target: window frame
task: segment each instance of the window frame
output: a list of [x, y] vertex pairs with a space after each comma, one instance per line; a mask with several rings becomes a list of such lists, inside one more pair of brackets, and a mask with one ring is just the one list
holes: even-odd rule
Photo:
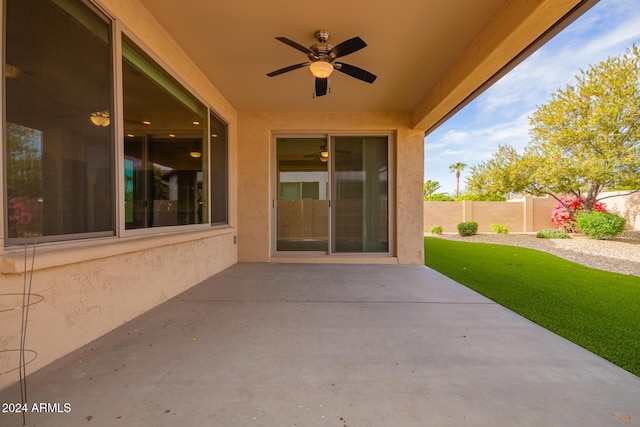
[[[230, 173], [229, 169], [230, 161], [229, 138], [229, 123], [209, 105], [208, 114], [208, 137], [209, 145], [208, 149], [209, 157], [209, 171], [208, 175], [209, 181], [209, 195], [211, 200], [209, 200], [209, 225], [212, 227], [225, 227], [230, 225], [230, 205]], [[225, 129], [225, 138], [224, 142], [225, 148], [224, 170], [225, 180], [225, 221], [219, 222], [213, 222], [213, 200], [212, 193], [213, 189], [212, 182], [213, 175], [212, 170], [212, 164], [213, 158], [211, 124], [211, 116], [215, 116], [223, 125]]]
[[[114, 37], [114, 47], [116, 51], [114, 63], [116, 69], [114, 74], [117, 78], [115, 108], [117, 119], [115, 135], [117, 149], [116, 158], [116, 182], [118, 210], [117, 228], [119, 237], [124, 237], [176, 232], [184, 232], [207, 229], [218, 226], [229, 226], [228, 214], [229, 210], [229, 175], [228, 122], [205, 101], [202, 96], [187, 83], [165, 62], [137, 36], [123, 24], [116, 19], [117, 41]], [[205, 106], [206, 110], [207, 130], [207, 138], [203, 143], [207, 144], [208, 160], [203, 166], [206, 176], [207, 191], [206, 192], [207, 222], [200, 224], [190, 224], [170, 226], [140, 228], [134, 229], [126, 229], [124, 199], [124, 143], [122, 139], [124, 135], [124, 102], [122, 57], [122, 35], [124, 35], [178, 83], [187, 92]], [[210, 117], [213, 113], [226, 127], [227, 133], [225, 142], [227, 151], [225, 162], [227, 168], [226, 172], [227, 182], [227, 221], [223, 223], [212, 223], [211, 218], [212, 211], [211, 196], [211, 122]]]
[[[207, 210], [207, 221], [199, 224], [190, 224], [163, 226], [152, 226], [127, 229], [126, 224], [124, 200], [124, 172], [125, 166], [124, 147], [125, 143], [124, 124], [124, 99], [127, 95], [120, 89], [121, 98], [118, 107], [120, 120], [117, 120], [121, 127], [115, 137], [118, 145], [122, 147], [122, 154], [118, 153], [118, 179], [117, 188], [121, 193], [118, 197], [120, 216], [121, 221], [118, 225], [121, 236], [125, 236], [184, 230], [199, 229], [211, 226], [211, 209], [210, 198], [211, 172], [211, 159], [209, 155], [211, 140], [209, 131], [210, 127], [210, 106], [196, 92], [150, 49], [142, 42], [123, 26], [122, 31], [119, 32], [119, 42], [117, 46], [119, 50], [117, 58], [118, 75], [120, 79], [120, 85], [124, 86], [123, 65], [123, 34], [138, 49], [148, 56], [158, 67], [173, 79], [176, 84], [201, 104], [203, 108], [203, 120], [207, 121], [203, 134], [207, 137], [202, 140], [207, 149], [202, 151], [208, 154], [202, 162], [202, 172], [206, 174], [206, 180], [202, 181], [206, 184], [207, 191], [203, 191], [205, 206]], [[158, 82], [146, 76], [157, 85]]]
[[[0, 60], [0, 69], [2, 73], [2, 81], [0, 85], [0, 101], [2, 105], [2, 113], [0, 117], [2, 128], [0, 135], [0, 164], [3, 168], [0, 178], [0, 225], [2, 232], [0, 240], [2, 244], [0, 248], [13, 248], [32, 243], [56, 244], [101, 239], [111, 239], [117, 236], [118, 230], [117, 205], [113, 205], [111, 214], [112, 230], [49, 235], [30, 237], [9, 237], [8, 202], [8, 192], [7, 143], [6, 139], [7, 123], [6, 76], [5, 78], [6, 58], [7, 28], [6, 24], [7, 14], [7, 0], [0, 0], [0, 6], [2, 10], [2, 19], [0, 19], [0, 43], [3, 48]], [[75, 0], [87, 8], [98, 19], [109, 25], [111, 38], [110, 61], [110, 72], [112, 80], [116, 78], [114, 58], [114, 54], [116, 31], [116, 21], [111, 14], [93, 0]], [[109, 196], [112, 202], [117, 203], [115, 196], [117, 190], [115, 187], [115, 168], [117, 160], [115, 150], [115, 129], [113, 125], [110, 130], [111, 157], [111, 192]], [[115, 117], [115, 106], [114, 102], [115, 86], [112, 86], [108, 103], [111, 107], [112, 112]]]
[[[271, 133], [270, 162], [270, 221], [270, 257], [275, 259], [284, 257], [321, 258], [332, 258], [336, 259], [353, 257], [364, 258], [392, 258], [397, 256], [397, 250], [396, 237], [398, 233], [396, 195], [398, 180], [396, 164], [397, 134], [396, 130], [380, 131], [352, 130], [331, 130], [324, 132], [317, 132], [275, 131]], [[277, 150], [277, 142], [279, 138], [324, 138], [330, 150], [334, 150], [334, 137], [387, 137], [388, 195], [388, 252], [337, 252], [333, 250], [334, 208], [334, 187], [335, 163], [330, 157], [328, 169], [329, 178], [327, 197], [329, 201], [329, 246], [327, 251], [286, 251], [278, 250], [278, 222], [277, 205], [279, 201], [280, 188], [278, 179]]]

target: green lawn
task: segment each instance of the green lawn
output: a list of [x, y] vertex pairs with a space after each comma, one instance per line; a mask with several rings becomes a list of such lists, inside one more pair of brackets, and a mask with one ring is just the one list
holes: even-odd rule
[[631, 372], [640, 377], [640, 277], [607, 272], [586, 267], [543, 252], [519, 247], [445, 240], [437, 238], [425, 237], [425, 264], [502, 305]]

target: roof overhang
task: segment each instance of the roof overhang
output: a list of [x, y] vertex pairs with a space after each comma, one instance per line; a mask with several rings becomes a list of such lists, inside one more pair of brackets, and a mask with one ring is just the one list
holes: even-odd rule
[[[140, 0], [232, 105], [239, 111], [305, 111], [309, 112], [372, 111], [390, 111], [410, 113], [413, 128], [429, 131], [467, 103], [598, 1], [590, 0], [458, 0], [454, 2], [407, 0], [373, 4], [363, 0], [326, 0], [319, 5], [281, 0], [266, 2], [212, 2], [208, 0], [192, 0], [186, 3], [169, 0]], [[314, 78], [305, 67], [274, 77], [267, 77], [268, 72], [308, 60], [303, 53], [275, 40], [275, 36], [284, 36], [306, 47], [315, 43], [314, 32], [319, 29], [330, 30], [332, 45], [357, 35], [367, 43], [367, 47], [343, 58], [344, 62], [366, 69], [379, 76], [372, 85], [335, 71], [330, 78], [330, 94], [314, 98]]]

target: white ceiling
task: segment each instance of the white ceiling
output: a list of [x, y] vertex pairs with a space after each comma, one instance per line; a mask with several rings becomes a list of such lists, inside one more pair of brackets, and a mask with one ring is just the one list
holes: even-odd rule
[[[388, 2], [375, 2], [359, 0], [327, 0], [320, 2], [297, 0], [244, 1], [176, 0], [141, 0], [145, 6], [177, 41], [238, 111], [411, 111], [506, 0], [396, 0]], [[359, 35], [369, 46], [342, 59], [343, 62], [363, 68], [379, 76], [372, 85], [335, 71], [330, 78], [330, 95], [313, 99], [314, 79], [308, 69], [304, 68], [270, 78], [265, 73], [308, 60], [304, 54], [274, 39], [278, 36], [283, 36], [308, 47], [316, 42], [313, 35], [320, 28], [331, 32], [329, 43], [335, 44]]]

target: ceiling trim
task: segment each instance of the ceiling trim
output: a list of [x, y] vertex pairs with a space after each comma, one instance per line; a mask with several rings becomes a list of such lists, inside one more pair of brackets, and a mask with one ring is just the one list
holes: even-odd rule
[[550, 0], [534, 1], [508, 0], [472, 42], [458, 61], [454, 63], [438, 82], [425, 96], [412, 113], [412, 125], [414, 129], [424, 129], [426, 135], [465, 106], [545, 43], [594, 5], [599, 0]]

